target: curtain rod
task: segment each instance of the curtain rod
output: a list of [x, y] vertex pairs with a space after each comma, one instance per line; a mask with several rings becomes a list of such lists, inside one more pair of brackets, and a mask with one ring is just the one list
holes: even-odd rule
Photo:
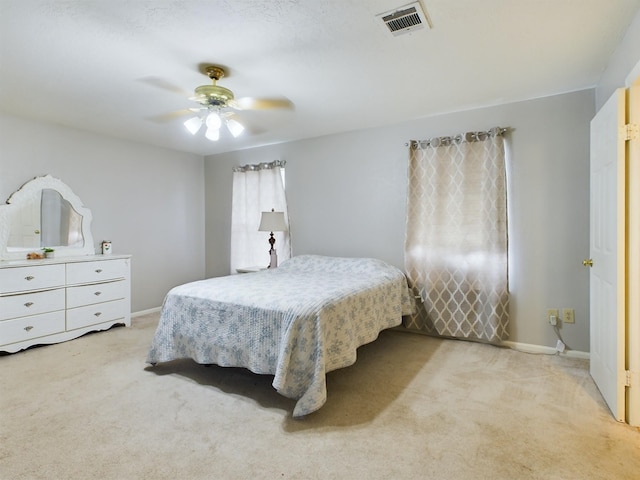
[[286, 164], [286, 160], [275, 160], [271, 162], [265, 162], [258, 164], [253, 164], [233, 167], [233, 172], [237, 172], [256, 171], [264, 169], [269, 169], [279, 167], [284, 168]]
[[507, 128], [499, 127], [494, 127], [487, 131], [482, 131], [468, 132], [452, 136], [435, 137], [433, 138], [422, 140], [412, 140], [404, 145], [407, 147], [416, 148], [419, 146], [424, 147], [432, 146], [430, 147], [447, 146], [453, 144], [459, 144], [463, 142], [470, 142], [483, 141], [490, 137], [502, 135], [511, 129]]

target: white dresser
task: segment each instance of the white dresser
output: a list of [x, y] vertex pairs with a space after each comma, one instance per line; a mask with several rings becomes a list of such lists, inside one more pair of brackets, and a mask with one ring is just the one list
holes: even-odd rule
[[130, 293], [130, 255], [87, 255], [83, 256], [36, 260], [14, 260], [0, 261], [0, 351], [15, 352], [33, 345], [57, 343], [78, 337], [91, 331], [107, 329], [116, 324], [130, 325], [131, 300]]

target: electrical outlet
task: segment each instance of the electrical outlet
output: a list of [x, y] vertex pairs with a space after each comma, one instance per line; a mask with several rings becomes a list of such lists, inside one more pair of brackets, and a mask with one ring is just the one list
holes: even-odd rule
[[575, 323], [574, 310], [575, 309], [568, 308], [564, 308], [562, 311], [562, 319], [563, 323]]
[[[547, 322], [552, 325], [556, 325], [559, 314], [559, 313], [558, 309], [548, 309], [547, 312]], [[552, 317], [556, 319], [555, 324], [552, 319]]]

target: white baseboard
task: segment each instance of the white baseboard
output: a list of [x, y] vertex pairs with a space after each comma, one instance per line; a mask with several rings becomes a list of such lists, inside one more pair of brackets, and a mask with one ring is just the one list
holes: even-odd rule
[[155, 313], [159, 312], [161, 310], [161, 306], [157, 307], [141, 311], [131, 313], [131, 318], [133, 318], [146, 315], [148, 314]]
[[[515, 350], [527, 353], [553, 355], [558, 353], [555, 348], [546, 346], [508, 341], [503, 341], [501, 345]], [[586, 352], [568, 349], [558, 355], [571, 358], [590, 359], [590, 353]], [[131, 319], [149, 314], [160, 312], [161, 306], [149, 309], [131, 313]], [[402, 329], [403, 331], [407, 331], [407, 329]], [[399, 326], [398, 330], [402, 330]]]
[[[520, 343], [518, 342], [505, 341], [501, 344], [517, 351], [521, 351], [527, 353], [552, 355], [558, 353], [555, 348], [540, 345]], [[590, 353], [581, 351], [567, 349], [563, 353], [559, 353], [560, 356], [570, 357], [571, 358], [590, 359]]]

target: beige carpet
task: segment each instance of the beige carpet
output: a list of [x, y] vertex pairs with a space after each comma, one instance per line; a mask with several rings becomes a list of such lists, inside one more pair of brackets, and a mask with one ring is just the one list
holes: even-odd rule
[[254, 375], [245, 370], [198, 366], [189, 361], [170, 362], [150, 369], [144, 362], [157, 320], [157, 314], [136, 318], [132, 328], [118, 327], [61, 344], [42, 347], [0, 357], [0, 479], [488, 479], [640, 479], [640, 430], [614, 422], [589, 376], [587, 361], [553, 356], [537, 356], [479, 344], [438, 339], [395, 331], [383, 332], [377, 342], [361, 347], [356, 365], [328, 374], [328, 402], [322, 409], [300, 421], [290, 418], [294, 402], [277, 394], [270, 385], [271, 377]]

